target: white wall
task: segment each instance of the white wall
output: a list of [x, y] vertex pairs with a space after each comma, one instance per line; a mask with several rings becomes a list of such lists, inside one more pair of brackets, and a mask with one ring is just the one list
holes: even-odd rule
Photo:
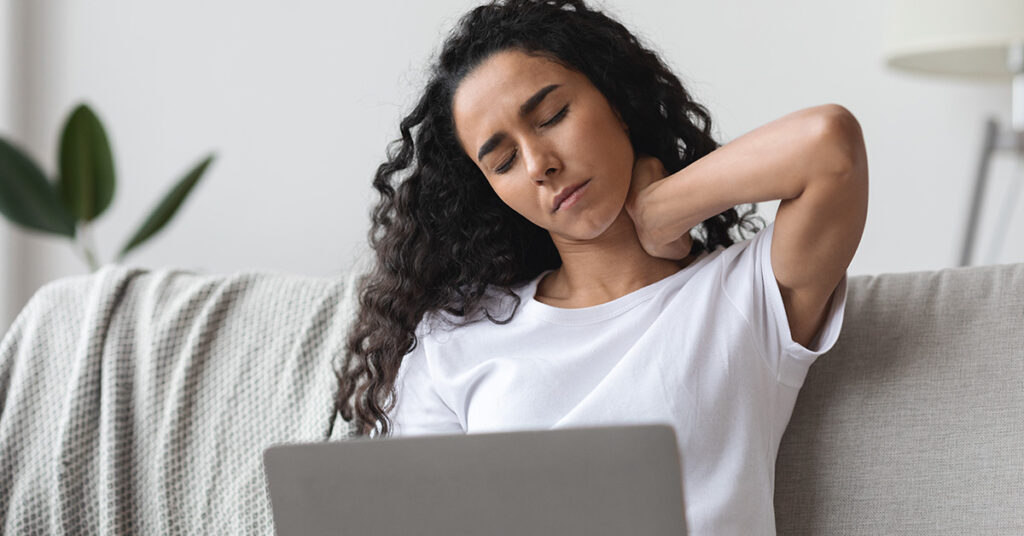
[[[354, 252], [365, 244], [374, 170], [383, 159], [386, 143], [398, 136], [398, 121], [412, 108], [427, 64], [458, 17], [479, 2], [459, 0], [421, 2], [213, 2], [193, 0], [149, 4], [127, 0], [35, 0], [1, 4], [0, 24], [9, 39], [0, 45], [11, 57], [2, 64], [0, 95], [9, 102], [0, 118], [0, 135], [25, 143], [47, 172], [54, 172], [59, 133], [66, 115], [77, 102], [88, 101], [104, 122], [113, 147], [118, 181], [114, 203], [94, 228], [101, 260], [109, 260], [169, 186], [208, 151], [219, 156], [173, 222], [126, 262], [153, 268], [175, 266], [216, 273], [255, 269], [324, 276], [346, 272]], [[659, 51], [711, 113], [723, 143], [793, 110], [828, 102], [843, 104], [857, 116], [865, 134], [870, 165], [870, 206], [866, 229], [849, 274], [931, 270], [956, 265], [986, 115], [1009, 119], [1009, 86], [920, 77], [888, 71], [883, 64], [884, 0], [857, 2], [830, 0], [675, 2], [648, 0], [608, 0], [602, 5]], [[0, 224], [0, 274], [5, 282], [0, 299], [0, 332], [36, 288], [51, 278], [88, 272], [65, 240], [25, 232], [2, 220]], [[975, 263], [985, 263], [997, 202], [1008, 183], [1006, 159], [995, 163]], [[1000, 262], [1024, 262], [1024, 209], [1017, 211]], [[770, 222], [779, 204], [763, 202], [760, 213]]]

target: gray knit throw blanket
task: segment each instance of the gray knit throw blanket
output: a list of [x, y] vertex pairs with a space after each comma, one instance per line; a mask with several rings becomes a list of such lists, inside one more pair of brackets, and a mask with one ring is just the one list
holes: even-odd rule
[[351, 291], [357, 272], [331, 279], [264, 272], [206, 275], [180, 270], [151, 270], [108, 264], [94, 274], [57, 279], [38, 290], [0, 342], [0, 526], [5, 534], [274, 534], [274, 529], [262, 463], [262, 450], [271, 444], [339, 440], [350, 437], [349, 427], [333, 410], [337, 387], [333, 368], [340, 362], [354, 303]]

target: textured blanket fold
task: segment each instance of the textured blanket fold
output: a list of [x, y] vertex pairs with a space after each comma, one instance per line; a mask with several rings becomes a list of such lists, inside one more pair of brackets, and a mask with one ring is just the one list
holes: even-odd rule
[[333, 403], [337, 387], [333, 370], [341, 358], [352, 309], [354, 271], [346, 277], [320, 278], [263, 272], [205, 275], [182, 270], [153, 270], [108, 265], [91, 275], [62, 278], [41, 288], [20, 313], [0, 343], [0, 524], [5, 534], [274, 534], [262, 463], [262, 450], [271, 444], [344, 439], [349, 433], [346, 422], [334, 417]]

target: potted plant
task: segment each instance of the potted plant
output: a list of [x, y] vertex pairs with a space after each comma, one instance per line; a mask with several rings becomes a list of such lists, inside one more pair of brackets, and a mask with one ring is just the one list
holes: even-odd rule
[[[96, 114], [84, 103], [78, 105], [68, 117], [61, 134], [56, 177], [50, 181], [37, 164], [13, 143], [0, 137], [0, 213], [12, 222], [26, 229], [65, 236], [71, 241], [93, 272], [100, 266], [89, 231], [92, 223], [108, 208], [114, 197], [116, 183], [113, 157], [106, 133]], [[198, 182], [214, 158], [212, 152], [191, 168], [165, 195], [122, 246], [114, 261], [119, 262], [132, 250], [158, 233], [172, 218]]]

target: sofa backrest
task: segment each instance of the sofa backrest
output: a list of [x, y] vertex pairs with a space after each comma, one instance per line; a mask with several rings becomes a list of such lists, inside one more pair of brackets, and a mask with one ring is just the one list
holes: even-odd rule
[[778, 534], [930, 534], [1024, 534], [1024, 263], [850, 277], [844, 325], [835, 346], [812, 365], [800, 393], [777, 458], [775, 492], [776, 521]]
[[[95, 274], [56, 280], [38, 291], [0, 342], [0, 533], [221, 533], [274, 534], [262, 467], [262, 450], [273, 443], [342, 440], [350, 430], [332, 411], [337, 386], [334, 373], [356, 305], [353, 282], [367, 269], [365, 259], [337, 278], [319, 278], [264, 272], [206, 275], [180, 270], [149, 270], [108, 265]], [[850, 277], [844, 325], [836, 345], [811, 367], [780, 448], [776, 466], [776, 523], [779, 534], [1024, 533], [1024, 264]]]

